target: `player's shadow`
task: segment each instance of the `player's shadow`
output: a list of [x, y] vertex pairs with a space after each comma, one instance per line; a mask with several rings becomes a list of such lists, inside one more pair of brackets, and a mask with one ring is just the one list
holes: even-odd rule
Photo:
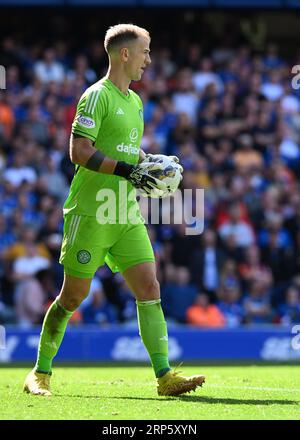
[[143, 397], [121, 396], [104, 396], [96, 395], [98, 396], [84, 395], [65, 395], [55, 394], [56, 397], [66, 397], [86, 399], [109, 399], [125, 400], [160, 401], [158, 402], [180, 400], [189, 403], [196, 403], [194, 402], [213, 404], [240, 405], [240, 404], [255, 405], [291, 405], [300, 404], [300, 401], [287, 400], [265, 399], [245, 399], [223, 398], [218, 398], [202, 396], [188, 396], [166, 397], [162, 398], [156, 397]]
[[180, 400], [185, 402], [196, 403], [194, 402], [213, 404], [222, 404], [233, 405], [237, 404], [238, 405], [242, 404], [255, 405], [269, 405], [273, 404], [284, 405], [289, 405], [300, 404], [299, 401], [286, 400], [262, 399], [242, 399], [224, 398], [220, 398], [193, 396], [181, 396], [165, 398], [150, 398], [136, 397], [132, 397], [126, 396], [128, 397], [109, 397], [109, 399], [118, 399], [141, 400], [155, 400], [159, 401], [174, 400]]
[[212, 404], [241, 405], [239, 404], [256, 405], [275, 405], [273, 404], [282, 405], [289, 405], [300, 404], [300, 401], [287, 400], [271, 399], [244, 399], [224, 398], [200, 396], [178, 396], [178, 399], [182, 401], [189, 402], [187, 401]]

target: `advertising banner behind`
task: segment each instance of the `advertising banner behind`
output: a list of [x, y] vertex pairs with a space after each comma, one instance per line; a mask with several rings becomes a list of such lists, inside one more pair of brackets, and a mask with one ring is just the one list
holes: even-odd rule
[[[231, 360], [287, 361], [292, 360], [300, 360], [300, 333], [288, 328], [253, 328], [214, 330], [202, 330], [185, 327], [170, 329], [169, 334], [169, 351], [171, 361], [210, 360], [220, 361]], [[91, 327], [68, 329], [56, 359], [60, 361], [110, 361], [134, 361], [148, 361], [148, 356], [142, 344], [137, 330], [119, 327], [106, 329]], [[15, 329], [6, 327], [5, 343], [0, 350], [0, 362], [34, 361], [36, 356], [40, 329], [27, 330]]]

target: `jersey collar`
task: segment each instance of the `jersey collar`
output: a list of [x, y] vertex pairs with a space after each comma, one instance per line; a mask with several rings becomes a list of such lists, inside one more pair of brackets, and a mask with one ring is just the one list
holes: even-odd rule
[[108, 82], [109, 86], [115, 90], [121, 97], [127, 101], [130, 99], [130, 89], [128, 89], [128, 92], [126, 96], [110, 79], [106, 78], [106, 80], [104, 81]]

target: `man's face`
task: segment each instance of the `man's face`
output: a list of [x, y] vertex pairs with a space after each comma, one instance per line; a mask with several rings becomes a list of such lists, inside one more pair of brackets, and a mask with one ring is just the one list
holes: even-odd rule
[[151, 63], [150, 55], [150, 39], [141, 35], [138, 39], [132, 42], [128, 46], [128, 57], [125, 64], [128, 77], [131, 80], [137, 81], [141, 79], [143, 73], [145, 68]]

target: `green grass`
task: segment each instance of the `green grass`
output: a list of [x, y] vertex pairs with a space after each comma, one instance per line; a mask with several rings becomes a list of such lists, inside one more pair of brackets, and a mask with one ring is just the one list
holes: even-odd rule
[[0, 419], [79, 419], [122, 420], [177, 419], [181, 420], [206, 419], [300, 419], [300, 380], [299, 365], [289, 366], [191, 366], [182, 368], [185, 374], [205, 373], [207, 377], [206, 384], [194, 393], [182, 397], [170, 398], [157, 396], [152, 370], [147, 367], [56, 367], [52, 380], [52, 397], [33, 396], [22, 393], [22, 384], [28, 368], [0, 368]]

